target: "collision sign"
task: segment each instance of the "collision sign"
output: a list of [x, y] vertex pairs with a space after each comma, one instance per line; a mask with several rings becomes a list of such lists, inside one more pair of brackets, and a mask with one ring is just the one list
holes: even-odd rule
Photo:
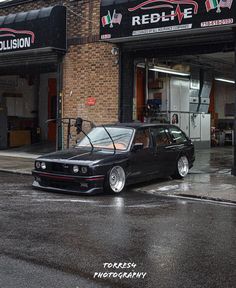
[[0, 39], [6, 39], [0, 41], [0, 51], [7, 51], [18, 50], [28, 48], [30, 48], [32, 44], [33, 44], [35, 40], [35, 36], [34, 32], [30, 31], [22, 30], [16, 30], [8, 28], [0, 28]]

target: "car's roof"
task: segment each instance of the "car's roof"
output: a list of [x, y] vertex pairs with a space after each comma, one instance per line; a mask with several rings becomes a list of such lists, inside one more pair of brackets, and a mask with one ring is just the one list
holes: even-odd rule
[[136, 128], [134, 129], [145, 127], [163, 126], [172, 126], [171, 124], [165, 123], [150, 123], [134, 122], [126, 122], [128, 123], [123, 123], [107, 124], [103, 126], [108, 127], [114, 127], [131, 128]]

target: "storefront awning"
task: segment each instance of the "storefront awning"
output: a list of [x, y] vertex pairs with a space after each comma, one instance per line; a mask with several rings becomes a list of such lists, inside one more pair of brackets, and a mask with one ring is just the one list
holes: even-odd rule
[[65, 52], [67, 48], [66, 37], [66, 7], [57, 5], [59, 6], [50, 7], [13, 14], [0, 17], [0, 57], [8, 54], [12, 55], [21, 52], [31, 52], [37, 50], [44, 49], [61, 52]]

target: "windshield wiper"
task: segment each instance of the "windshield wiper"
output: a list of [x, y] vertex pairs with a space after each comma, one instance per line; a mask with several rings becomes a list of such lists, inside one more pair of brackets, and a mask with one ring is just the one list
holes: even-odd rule
[[108, 131], [104, 125], [102, 125], [102, 126], [108, 135], [112, 142], [114, 149], [114, 153], [116, 151], [116, 147], [113, 139]]
[[93, 145], [91, 140], [87, 134], [82, 130], [79, 132], [81, 132], [86, 136], [89, 141], [90, 144], [92, 148], [92, 152], [94, 149], [94, 145]]
[[84, 119], [78, 117], [77, 119], [76, 117], [75, 125], [77, 132], [78, 135], [81, 132], [86, 136], [89, 141], [90, 144], [92, 148], [91, 152], [92, 151], [94, 150], [94, 145], [93, 145], [91, 140], [89, 136], [83, 131], [82, 126], [83, 122], [89, 122], [91, 125], [91, 121], [86, 120], [82, 120]]

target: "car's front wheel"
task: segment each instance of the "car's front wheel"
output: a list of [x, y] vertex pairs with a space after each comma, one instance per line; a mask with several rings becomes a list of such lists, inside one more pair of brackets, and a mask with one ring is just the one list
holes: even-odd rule
[[177, 162], [176, 169], [176, 170], [173, 176], [172, 177], [176, 179], [181, 179], [183, 178], [188, 174], [189, 170], [189, 163], [188, 159], [185, 155], [181, 155], [183, 156], [180, 156]]
[[107, 177], [107, 181], [106, 185], [109, 191], [109, 192], [116, 193], [121, 193], [124, 189], [125, 187], [126, 177], [124, 169], [120, 166], [115, 166], [111, 168], [111, 169], [108, 173]]

